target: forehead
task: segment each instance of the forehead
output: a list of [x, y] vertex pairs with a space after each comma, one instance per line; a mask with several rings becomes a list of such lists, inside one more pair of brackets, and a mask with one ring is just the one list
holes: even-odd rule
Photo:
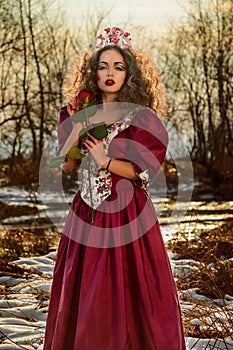
[[102, 52], [101, 56], [100, 54], [99, 62], [103, 61], [107, 62], [111, 61], [118, 62], [123, 62], [124, 64], [124, 59], [123, 57], [118, 51], [114, 50], [107, 50], [103, 52]]

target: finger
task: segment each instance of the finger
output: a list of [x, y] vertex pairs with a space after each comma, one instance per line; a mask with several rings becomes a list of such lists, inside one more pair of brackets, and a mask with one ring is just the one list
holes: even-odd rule
[[83, 143], [87, 150], [90, 151], [91, 149], [91, 147], [85, 142]]
[[88, 144], [88, 147], [92, 147], [91, 148], [95, 146], [96, 146], [96, 144], [89, 140], [85, 140], [84, 143], [86, 147]]
[[88, 132], [87, 133], [87, 134], [92, 140], [95, 144], [97, 144], [101, 142], [95, 138]]

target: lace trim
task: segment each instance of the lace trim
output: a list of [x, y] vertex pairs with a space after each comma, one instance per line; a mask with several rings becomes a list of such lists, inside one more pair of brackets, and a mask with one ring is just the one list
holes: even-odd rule
[[133, 163], [131, 163], [134, 173], [136, 174], [141, 181], [140, 187], [148, 192], [149, 188], [150, 179], [149, 176], [149, 170], [147, 169], [140, 173], [137, 172], [135, 168]]

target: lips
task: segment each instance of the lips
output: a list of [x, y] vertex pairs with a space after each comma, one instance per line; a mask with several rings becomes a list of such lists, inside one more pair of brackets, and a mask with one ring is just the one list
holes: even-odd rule
[[105, 81], [105, 85], [109, 86], [113, 86], [115, 83], [115, 81], [111, 79], [109, 79]]

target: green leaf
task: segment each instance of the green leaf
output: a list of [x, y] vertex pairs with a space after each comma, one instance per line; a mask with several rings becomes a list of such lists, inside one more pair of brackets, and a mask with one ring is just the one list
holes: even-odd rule
[[86, 118], [88, 119], [89, 118], [95, 114], [97, 110], [97, 109], [96, 105], [91, 105], [85, 109]]
[[102, 139], [108, 135], [106, 126], [104, 122], [102, 122], [97, 124], [96, 125], [96, 126], [90, 130], [90, 134], [94, 137], [99, 140]]
[[90, 129], [88, 127], [84, 127], [86, 128], [81, 129], [79, 137], [80, 141], [81, 140], [87, 137], [87, 136], [86, 132]]
[[64, 164], [64, 162], [66, 158], [66, 156], [60, 156], [52, 158], [49, 161], [49, 166], [50, 168], [54, 168], [59, 167], [63, 162]]
[[84, 122], [82, 121], [86, 120], [86, 114], [84, 109], [83, 109], [79, 111], [74, 114], [70, 117], [72, 121], [73, 122], [77, 123], [78, 122]]
[[84, 103], [87, 107], [89, 103], [89, 97], [87, 96]]
[[67, 155], [70, 159], [74, 160], [75, 159], [80, 159], [80, 150], [77, 146], [73, 146], [73, 148], [72, 146], [68, 152], [67, 151]]

